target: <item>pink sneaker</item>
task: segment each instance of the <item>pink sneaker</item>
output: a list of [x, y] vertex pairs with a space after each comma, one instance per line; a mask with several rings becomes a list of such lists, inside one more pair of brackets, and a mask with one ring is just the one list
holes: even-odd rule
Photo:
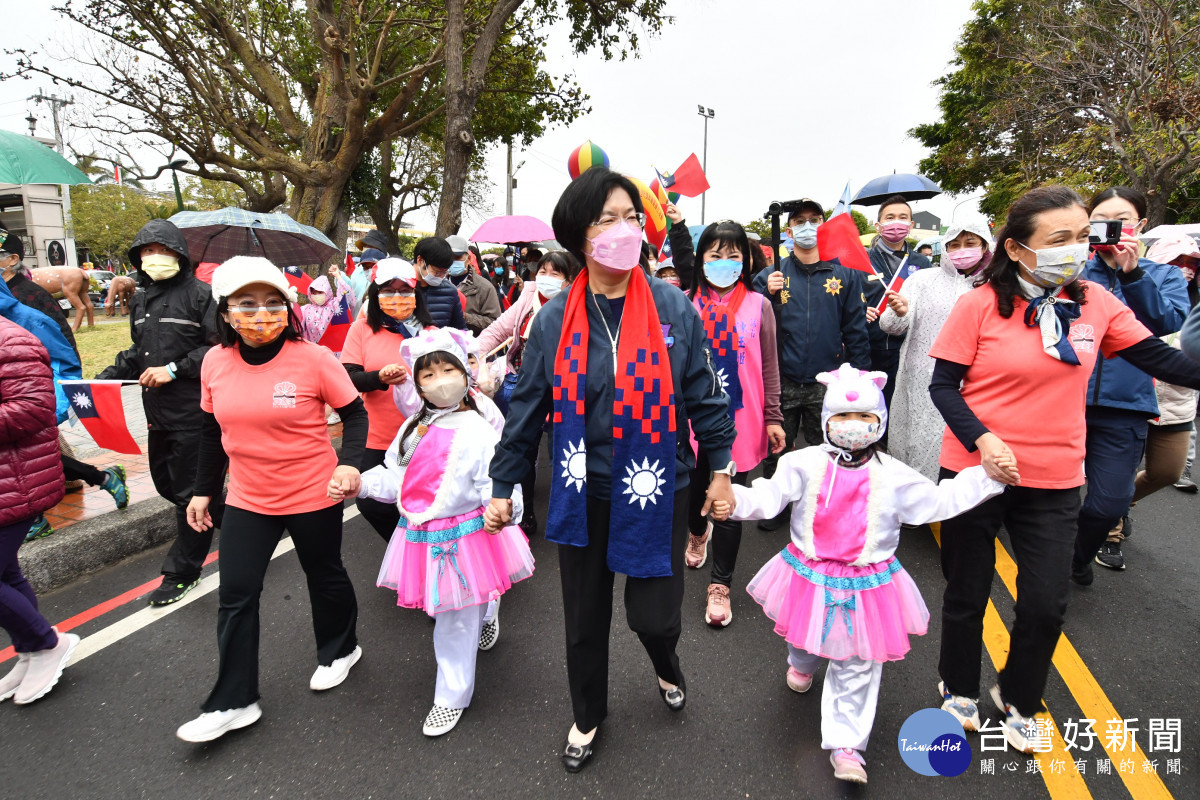
[[858, 751], [850, 748], [842, 748], [832, 750], [830, 760], [834, 768], [834, 777], [840, 780], [863, 784], [868, 782], [867, 776], [864, 766], [864, 759]]
[[792, 690], [798, 693], [807, 693], [813, 684], [813, 674], [802, 673], [793, 667], [789, 666], [786, 677], [787, 686]]
[[689, 533], [689, 541], [685, 553], [685, 562], [687, 567], [691, 569], [699, 569], [706, 563], [708, 555], [707, 548], [709, 538], [711, 530], [711, 522], [702, 536], [697, 536]]
[[710, 584], [707, 591], [708, 600], [705, 615], [705, 620], [708, 625], [715, 627], [726, 627], [732, 622], [732, 614], [729, 594], [729, 587], [719, 584]]

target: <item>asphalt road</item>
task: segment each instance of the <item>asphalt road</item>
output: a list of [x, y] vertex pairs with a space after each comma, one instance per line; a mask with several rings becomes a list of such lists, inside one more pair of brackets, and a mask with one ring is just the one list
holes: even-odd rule
[[[505, 595], [500, 642], [480, 657], [475, 700], [453, 733], [433, 741], [419, 731], [433, 694], [432, 624], [421, 612], [396, 608], [394, 594], [373, 586], [384, 544], [360, 517], [346, 523], [344, 555], [358, 591], [363, 658], [342, 686], [317, 695], [306, 687], [316, 663], [305, 585], [294, 551], [273, 561], [262, 600], [261, 723], [205, 746], [177, 741], [173, 730], [195, 715], [216, 676], [215, 591], [104, 647], [68, 669], [54, 693], [27, 708], [0, 703], [0, 786], [5, 797], [170, 798], [677, 797], [698, 798], [817, 797], [1198, 797], [1196, 665], [1200, 658], [1197, 526], [1200, 499], [1167, 488], [1136, 509], [1136, 535], [1125, 547], [1130, 569], [1118, 574], [1098, 567], [1094, 586], [1074, 589], [1065, 632], [1095, 684], [1074, 668], [1053, 672], [1045, 698], [1058, 723], [1083, 716], [1080, 703], [1106, 698], [1121, 718], [1138, 718], [1138, 745], [1147, 748], [1149, 718], [1182, 719], [1181, 754], [1155, 753], [1161, 781], [1095, 772], [1099, 745], [1086, 755], [1082, 778], [1041, 777], [1023, 755], [980, 753], [977, 735], [971, 767], [958, 778], [923, 777], [904, 765], [895, 742], [901, 725], [912, 712], [935, 705], [941, 579], [936, 540], [924, 530], [905, 538], [898, 555], [923, 591], [933, 620], [906, 660], [885, 666], [878, 714], [867, 759], [870, 786], [857, 788], [835, 780], [819, 741], [820, 686], [801, 696], [785, 687], [785, 646], [743, 588], [747, 579], [785, 543], [785, 532], [766, 534], [746, 523], [734, 594], [734, 622], [725, 630], [708, 629], [702, 619], [707, 570], [689, 573], [680, 653], [689, 688], [687, 709], [674, 715], [660, 702], [649, 662], [618, 608], [612, 640], [610, 710], [592, 763], [578, 776], [565, 773], [558, 758], [570, 720], [555, 547], [536, 537], [537, 574]], [[161, 548], [41, 598], [43, 611], [55, 623], [154, 579], [162, 554]], [[145, 606], [134, 600], [74, 629], [98, 643]], [[1012, 597], [997, 578], [992, 595], [1002, 619], [1011, 624]], [[995, 774], [984, 774], [980, 756], [995, 758]], [[995, 670], [985, 656], [985, 684], [990, 686]], [[1180, 774], [1166, 774], [1168, 757], [1177, 759]], [[997, 717], [986, 698], [981, 709]]]

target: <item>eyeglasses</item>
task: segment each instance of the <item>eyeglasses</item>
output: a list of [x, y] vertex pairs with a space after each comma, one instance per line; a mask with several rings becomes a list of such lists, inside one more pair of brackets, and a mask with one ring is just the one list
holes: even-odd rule
[[381, 299], [401, 297], [406, 297], [410, 298], [416, 295], [410, 291], [407, 292], [386, 290], [388, 291], [380, 291], [378, 295]]
[[262, 312], [272, 315], [276, 315], [287, 312], [287, 305], [281, 305], [255, 306], [249, 305], [238, 305], [229, 307], [229, 312], [244, 317], [253, 317]]
[[638, 212], [622, 218], [615, 215], [604, 215], [591, 223], [588, 227], [594, 227], [606, 230], [623, 221], [635, 226], [640, 229], [644, 227], [645, 219], [645, 214]]

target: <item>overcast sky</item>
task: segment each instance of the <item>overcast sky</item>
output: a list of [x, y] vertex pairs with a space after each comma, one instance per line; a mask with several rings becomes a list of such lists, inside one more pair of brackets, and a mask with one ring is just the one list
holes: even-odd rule
[[[933, 13], [920, 4], [877, 1], [797, 3], [780, 0], [672, 0], [667, 11], [676, 18], [657, 39], [644, 38], [640, 59], [607, 63], [598, 55], [572, 57], [564, 40], [551, 45], [547, 65], [553, 74], [567, 65], [590, 97], [591, 113], [569, 125], [554, 128], [528, 149], [514, 151], [514, 163], [521, 162], [513, 211], [547, 220], [568, 178], [566, 163], [569, 152], [589, 137], [608, 153], [613, 167], [649, 182], [654, 169], [675, 169], [692, 151], [703, 156], [704, 122], [697, 112], [698, 103], [716, 111], [708, 126], [707, 174], [712, 187], [707, 198], [706, 220], [732, 218], [744, 222], [762, 215], [770, 201], [811, 196], [830, 207], [848, 181], [853, 193], [869, 179], [894, 172], [913, 172], [926, 150], [906, 133], [915, 125], [937, 119], [937, 90], [931, 83], [948, 70], [954, 44], [971, 13], [970, 0], [941, 0]], [[48, 80], [0, 82], [0, 128], [26, 133], [29, 110], [40, 116], [39, 133], [50, 135], [49, 114], [24, 99], [41, 88], [51, 92]], [[28, 13], [8, 17], [6, 42], [48, 50], [62, 25], [46, 0], [26, 2]], [[975, 200], [945, 195], [914, 205], [943, 218], [979, 217]], [[492, 187], [492, 213], [503, 214], [505, 153], [501, 146], [488, 153]], [[690, 225], [700, 222], [700, 199], [683, 199], [680, 205]], [[466, 213], [462, 233], [470, 235], [486, 215]], [[416, 226], [432, 225], [432, 215], [410, 219]], [[5, 70], [11, 68], [12, 58], [0, 55]]]

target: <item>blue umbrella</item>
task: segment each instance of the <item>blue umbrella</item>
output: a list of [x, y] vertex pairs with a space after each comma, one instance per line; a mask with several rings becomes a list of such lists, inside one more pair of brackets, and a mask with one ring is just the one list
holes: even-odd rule
[[179, 212], [168, 220], [181, 229], [188, 246], [190, 259], [193, 264], [208, 262], [220, 263], [236, 255], [261, 256], [280, 266], [321, 264], [342, 251], [318, 229], [299, 223], [283, 213], [256, 213], [232, 207], [212, 211], [200, 212]]
[[894, 174], [875, 178], [862, 187], [851, 202], [860, 205], [878, 205], [889, 197], [899, 194], [910, 200], [929, 199], [942, 193], [942, 189], [923, 175], [907, 174]]

